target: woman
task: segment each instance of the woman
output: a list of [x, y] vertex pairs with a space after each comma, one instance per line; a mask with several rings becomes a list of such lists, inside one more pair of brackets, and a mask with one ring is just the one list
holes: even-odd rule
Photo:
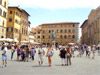
[[39, 65], [42, 65], [43, 64], [43, 60], [45, 53], [45, 49], [44, 51], [43, 46], [41, 46], [41, 47], [38, 51], [39, 61]]
[[31, 53], [32, 61], [34, 61], [34, 57], [36, 52], [35, 48], [33, 46]]
[[53, 52], [52, 46], [50, 44], [49, 50], [48, 48], [47, 54], [49, 65], [49, 67], [51, 67], [51, 63], [52, 61], [51, 60], [54, 53]]
[[96, 48], [93, 44], [92, 48], [93, 56], [92, 58], [93, 60], [95, 56], [95, 52]]
[[87, 45], [86, 48], [86, 57], [89, 56], [89, 50]]
[[26, 52], [26, 60], [28, 63], [29, 53], [29, 49], [27, 44], [25, 48]]
[[20, 54], [21, 52], [20, 51], [20, 47], [18, 45], [17, 52], [17, 61], [19, 61]]
[[3, 63], [2, 68], [3, 68], [5, 64], [5, 68], [7, 65], [7, 48], [5, 43], [4, 46], [4, 47], [2, 55], [2, 59]]
[[12, 60], [15, 52], [15, 48], [14, 45], [12, 45], [11, 50], [11, 60]]
[[71, 56], [72, 58], [71, 50], [70, 46], [68, 46], [67, 51], [67, 67], [68, 65], [68, 61], [71, 66]]
[[61, 51], [60, 49], [60, 52], [59, 57], [60, 55], [62, 62], [61, 60], [62, 66], [65, 65], [66, 65], [66, 59], [65, 61], [66, 57], [66, 51], [64, 47]]

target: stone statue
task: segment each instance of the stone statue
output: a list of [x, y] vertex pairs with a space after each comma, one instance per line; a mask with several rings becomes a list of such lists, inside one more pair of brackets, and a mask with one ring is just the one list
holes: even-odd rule
[[52, 34], [52, 38], [54, 42], [55, 36], [55, 32], [53, 30]]

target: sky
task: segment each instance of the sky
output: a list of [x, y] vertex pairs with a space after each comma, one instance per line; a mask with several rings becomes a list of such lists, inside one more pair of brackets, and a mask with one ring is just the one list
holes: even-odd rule
[[[87, 19], [88, 19], [88, 16], [92, 9], [96, 9], [99, 5], [100, 7], [100, 0], [9, 0], [9, 6], [19, 6], [21, 8], [26, 10], [30, 15], [29, 19], [31, 23], [31, 27], [35, 27], [41, 24], [46, 23], [64, 22], [78, 22], [81, 24], [79, 25], [80, 27], [82, 23]], [[80, 29], [79, 36], [81, 36], [81, 31]]]

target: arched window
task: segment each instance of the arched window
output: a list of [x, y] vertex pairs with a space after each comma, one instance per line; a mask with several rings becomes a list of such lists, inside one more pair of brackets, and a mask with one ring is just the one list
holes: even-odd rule
[[4, 20], [2, 25], [4, 26], [5, 22], [4, 24]]
[[71, 33], [71, 30], [69, 28], [68, 32]]
[[49, 33], [51, 33], [51, 30], [49, 30]]
[[72, 37], [74, 40], [75, 36], [75, 35], [73, 35]]
[[60, 32], [63, 33], [63, 30], [61, 28]]
[[0, 9], [0, 16], [2, 16], [2, 9]]
[[4, 7], [6, 8], [6, 0], [4, 3]]
[[45, 38], [44, 34], [43, 36], [43, 40]]
[[68, 38], [71, 38], [71, 35], [68, 35]]
[[60, 36], [61, 40], [63, 37], [61, 34]]
[[67, 33], [67, 30], [65, 28], [65, 33]]
[[57, 30], [57, 33], [59, 33], [59, 30]]
[[64, 36], [65, 40], [67, 37], [65, 34]]
[[2, 5], [2, 0], [0, 0], [0, 5]]

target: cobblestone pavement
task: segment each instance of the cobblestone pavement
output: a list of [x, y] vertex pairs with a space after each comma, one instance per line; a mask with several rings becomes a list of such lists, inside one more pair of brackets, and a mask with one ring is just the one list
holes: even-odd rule
[[[61, 66], [61, 60], [59, 56], [58, 57], [59, 51], [55, 51], [55, 53], [53, 57], [52, 58], [52, 67], [48, 67], [48, 62], [47, 57], [44, 57], [44, 64], [41, 66], [38, 65], [38, 56], [36, 52], [35, 60], [33, 63], [31, 60], [28, 62], [20, 62], [16, 61], [16, 54], [15, 52], [14, 58], [15, 59], [11, 61], [10, 59], [11, 55], [11, 51], [9, 51], [7, 52], [8, 56], [8, 64], [6, 68], [2, 68], [2, 63], [1, 50], [0, 52], [0, 75], [100, 75], [100, 55], [99, 57], [96, 51], [96, 54], [95, 59], [90, 58], [90, 59], [85, 57], [85, 53], [83, 57], [77, 57], [77, 56], [78, 52], [76, 50], [75, 55], [76, 57], [74, 58], [72, 58], [72, 65], [70, 66]], [[92, 54], [91, 52], [91, 56], [92, 58]]]

